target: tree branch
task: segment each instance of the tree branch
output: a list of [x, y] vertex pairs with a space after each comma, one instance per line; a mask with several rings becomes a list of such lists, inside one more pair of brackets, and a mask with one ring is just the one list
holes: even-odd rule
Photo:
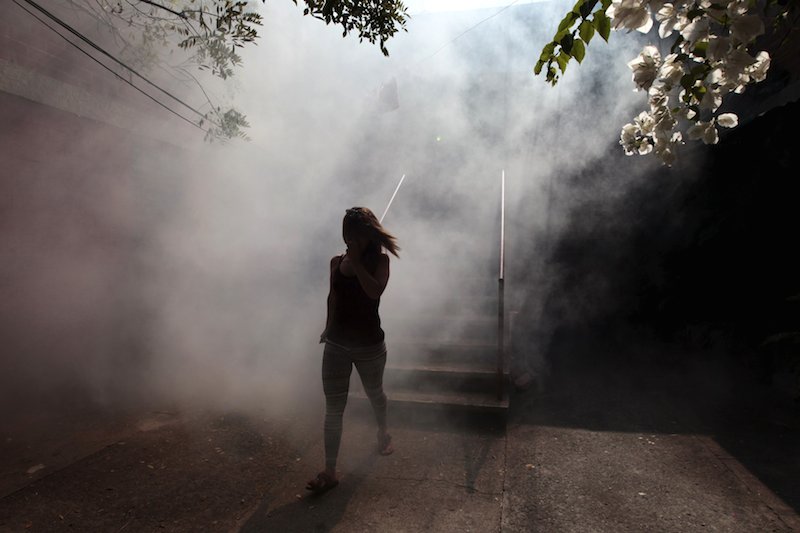
[[179, 12], [151, 0], [138, 0], [138, 1], [152, 6], [166, 11], [175, 15], [181, 18], [186, 18], [185, 12]]

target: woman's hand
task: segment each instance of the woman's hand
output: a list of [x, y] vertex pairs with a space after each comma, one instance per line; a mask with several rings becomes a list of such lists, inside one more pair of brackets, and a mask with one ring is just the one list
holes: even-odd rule
[[360, 265], [361, 263], [365, 247], [364, 243], [359, 239], [355, 239], [347, 243], [347, 249], [346, 254], [349, 261], [354, 265]]
[[372, 299], [379, 299], [385, 288], [389, 278], [389, 259], [386, 254], [380, 253], [374, 273], [369, 273], [363, 263], [353, 263], [353, 269], [364, 292]]

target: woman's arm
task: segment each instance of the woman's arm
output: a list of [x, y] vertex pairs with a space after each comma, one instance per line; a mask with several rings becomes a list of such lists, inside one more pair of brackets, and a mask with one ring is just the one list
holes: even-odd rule
[[330, 283], [329, 292], [327, 300], [327, 310], [325, 328], [320, 337], [320, 343], [324, 342], [328, 330], [333, 317], [334, 301], [335, 296], [332, 287], [334, 268], [338, 268], [339, 256], [335, 256], [331, 259], [329, 268], [330, 276]]
[[374, 273], [370, 274], [363, 263], [360, 256], [356, 261], [351, 257], [352, 265], [361, 286], [365, 293], [372, 299], [379, 299], [387, 285], [389, 277], [389, 258], [387, 254], [381, 253], [378, 258], [376, 268]]

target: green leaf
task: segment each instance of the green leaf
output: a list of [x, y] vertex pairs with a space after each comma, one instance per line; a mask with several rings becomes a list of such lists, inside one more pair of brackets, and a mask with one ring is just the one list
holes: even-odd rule
[[545, 63], [544, 61], [540, 60], [538, 60], [534, 68], [534, 73], [535, 75], [539, 75]]
[[705, 86], [699, 85], [701, 86], [693, 87], [691, 91], [694, 96], [698, 101], [702, 100], [704, 95], [706, 94], [707, 90]]
[[572, 51], [572, 55], [580, 64], [584, 58], [585, 54], [585, 46], [583, 40], [577, 39], [573, 42]]
[[564, 18], [561, 22], [558, 27], [558, 33], [571, 27], [575, 21], [580, 16], [576, 13], [571, 10]]
[[587, 44], [589, 43], [593, 36], [595, 32], [595, 28], [589, 20], [584, 20], [579, 27], [579, 34], [581, 39]]
[[554, 67], [551, 66], [548, 68], [547, 81], [551, 83], [551, 85], [555, 86], [558, 80], [558, 76], [557, 71]]
[[595, 13], [593, 22], [596, 30], [607, 43], [609, 38], [611, 29], [611, 21], [609, 17], [603, 12], [599, 11]]
[[707, 53], [708, 45], [709, 45], [708, 41], [697, 42], [693, 50], [694, 54], [700, 57], [706, 57]]
[[570, 57], [571, 56], [562, 51], [556, 58], [559, 67], [562, 73], [565, 73]]
[[551, 42], [545, 45], [540, 56], [539, 61], [543, 62], [548, 60], [552, 56], [555, 49], [556, 44], [555, 42]]
[[583, 19], [586, 19], [597, 4], [597, 0], [587, 2], [580, 2], [581, 5], [576, 4], [576, 7], [572, 10], [580, 14]]
[[567, 34], [561, 39], [559, 43], [562, 49], [563, 53], [565, 53], [570, 56], [572, 52], [572, 48], [574, 40], [572, 34]]
[[696, 79], [699, 79], [704, 77], [708, 68], [705, 63], [701, 63], [690, 70], [691, 75]]

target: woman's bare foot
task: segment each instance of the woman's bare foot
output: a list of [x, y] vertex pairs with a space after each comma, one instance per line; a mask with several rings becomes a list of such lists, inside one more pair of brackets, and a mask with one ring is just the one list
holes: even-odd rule
[[390, 435], [384, 430], [379, 430], [377, 437], [378, 443], [378, 450], [380, 454], [385, 456], [393, 453], [394, 449], [392, 443], [392, 439]]
[[306, 489], [310, 491], [314, 494], [321, 494], [335, 487], [339, 484], [339, 481], [334, 470], [327, 469], [317, 474], [315, 478], [309, 481], [306, 486]]

